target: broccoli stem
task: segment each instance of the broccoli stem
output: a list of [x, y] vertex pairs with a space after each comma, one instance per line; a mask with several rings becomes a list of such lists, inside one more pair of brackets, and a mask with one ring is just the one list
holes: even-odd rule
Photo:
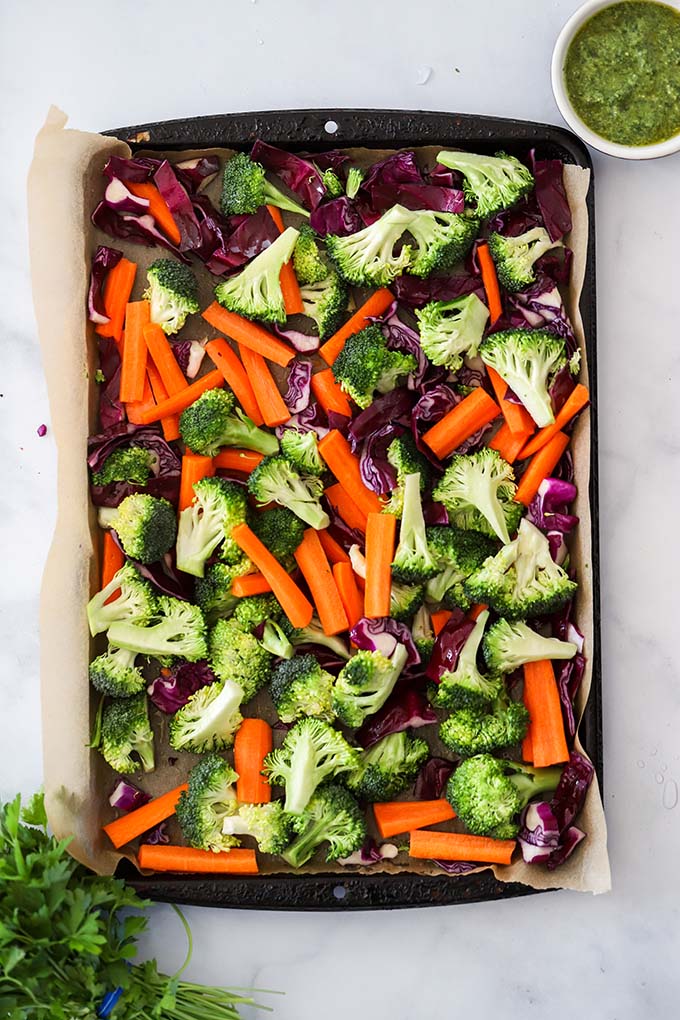
[[277, 207], [281, 209], [302, 215], [310, 219], [310, 212], [300, 205], [289, 198], [281, 191], [268, 181], [265, 181], [264, 194], [266, 203]]
[[292, 866], [298, 868], [308, 861], [314, 854], [317, 848], [324, 838], [328, 823], [324, 817], [311, 824], [301, 833], [281, 856], [284, 860]]
[[532, 770], [519, 763], [508, 763], [516, 766], [520, 771], [508, 777], [519, 793], [524, 799], [524, 805], [536, 795], [554, 791], [557, 787], [563, 770], [561, 766], [542, 768]]

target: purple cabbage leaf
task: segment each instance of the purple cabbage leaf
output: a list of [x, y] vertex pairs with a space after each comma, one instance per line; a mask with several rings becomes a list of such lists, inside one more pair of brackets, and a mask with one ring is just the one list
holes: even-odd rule
[[308, 209], [315, 210], [326, 194], [326, 189], [320, 172], [312, 163], [296, 155], [268, 144], [259, 139], [254, 142], [251, 152], [251, 158], [263, 165], [265, 169], [277, 175], [290, 190], [295, 193]]
[[92, 259], [90, 283], [88, 291], [88, 319], [97, 324], [104, 324], [110, 321], [106, 314], [103, 295], [104, 283], [109, 271], [115, 267], [123, 256], [121, 251], [103, 245], [98, 247]]
[[182, 662], [166, 675], [161, 674], [153, 680], [147, 689], [150, 700], [162, 711], [170, 715], [185, 705], [193, 694], [203, 687], [216, 681], [216, 677], [206, 661], [201, 660], [196, 662]]
[[385, 657], [390, 658], [399, 644], [403, 644], [409, 654], [405, 665], [418, 665], [421, 661], [410, 630], [405, 624], [388, 617], [376, 618], [370, 618], [362, 617], [350, 631], [350, 640], [358, 649], [381, 652]]
[[151, 474], [147, 482], [142, 484], [122, 481], [111, 482], [103, 486], [91, 485], [91, 497], [95, 506], [116, 507], [126, 496], [136, 492], [144, 492], [154, 496], [163, 497], [176, 504], [178, 500], [181, 472], [181, 459], [164, 439], [155, 425], [138, 427], [132, 424], [120, 423], [100, 434], [88, 437], [88, 466], [92, 472], [99, 472], [108, 458], [115, 450], [131, 446], [138, 446], [150, 451], [154, 457], [151, 467]]
[[403, 731], [412, 728], [417, 728], [437, 722], [437, 715], [429, 704], [421, 686], [411, 682], [406, 683], [402, 682], [397, 687], [383, 707], [366, 721], [358, 731], [356, 737], [359, 745], [365, 748], [371, 746], [389, 734]]

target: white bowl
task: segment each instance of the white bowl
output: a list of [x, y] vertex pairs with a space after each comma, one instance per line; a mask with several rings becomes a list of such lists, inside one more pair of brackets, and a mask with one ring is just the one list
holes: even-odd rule
[[[649, 145], [631, 146], [612, 142], [592, 131], [576, 113], [568, 96], [564, 81], [564, 67], [567, 51], [574, 37], [585, 21], [598, 11], [615, 4], [617, 0], [589, 0], [577, 9], [564, 26], [558, 37], [553, 51], [551, 67], [551, 83], [557, 105], [564, 119], [572, 130], [589, 145], [605, 154], [627, 159], [641, 160], [652, 159], [668, 155], [680, 151], [680, 132], [665, 141]], [[669, 0], [662, 0], [668, 6], [680, 9], [680, 3]]]

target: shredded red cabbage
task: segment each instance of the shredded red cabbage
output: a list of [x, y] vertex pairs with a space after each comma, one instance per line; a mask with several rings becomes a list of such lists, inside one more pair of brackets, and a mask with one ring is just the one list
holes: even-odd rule
[[122, 251], [105, 246], [99, 246], [94, 255], [92, 261], [90, 283], [88, 293], [88, 319], [97, 324], [104, 324], [110, 321], [106, 314], [103, 296], [104, 283], [109, 271], [117, 264], [123, 256]]

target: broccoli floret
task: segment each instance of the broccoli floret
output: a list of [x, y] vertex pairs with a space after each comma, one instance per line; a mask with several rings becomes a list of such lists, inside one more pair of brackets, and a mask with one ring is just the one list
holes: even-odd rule
[[147, 271], [148, 287], [144, 294], [144, 299], [150, 302], [150, 321], [159, 324], [165, 333], [169, 335], [177, 333], [183, 326], [188, 315], [200, 311], [196, 278], [192, 270], [186, 265], [174, 259], [158, 259], [150, 265]]
[[498, 613], [510, 619], [526, 619], [555, 612], [572, 598], [578, 585], [569, 579], [564, 569], [553, 561], [547, 537], [524, 517], [519, 527], [517, 538], [483, 563], [465, 582], [465, 593], [475, 602], [487, 604]]
[[222, 830], [226, 836], [237, 836], [246, 835], [254, 838], [261, 852], [271, 854], [280, 854], [290, 843], [292, 832], [292, 818], [284, 811], [280, 801], [258, 804], [241, 804], [237, 813], [224, 818]]
[[491, 670], [498, 673], [511, 673], [525, 663], [546, 660], [569, 660], [579, 651], [576, 644], [556, 638], [543, 637], [522, 621], [511, 621], [501, 618], [491, 626], [484, 639], [483, 652], [486, 663]]
[[418, 320], [421, 348], [433, 364], [447, 367], [451, 372], [455, 372], [462, 366], [464, 357], [473, 357], [477, 355], [489, 314], [486, 306], [474, 293], [451, 301], [433, 301], [415, 312]]
[[95, 689], [103, 694], [116, 698], [125, 698], [142, 692], [147, 684], [141, 670], [135, 667], [136, 653], [125, 650], [109, 647], [106, 652], [98, 656], [89, 664], [89, 679]]
[[270, 456], [263, 459], [250, 475], [247, 489], [261, 505], [274, 502], [286, 507], [312, 528], [319, 530], [329, 527], [330, 521], [328, 515], [321, 506], [320, 499], [323, 493], [323, 485], [320, 479], [312, 476], [301, 476], [283, 456]]
[[242, 701], [247, 703], [270, 678], [272, 663], [272, 656], [251, 633], [245, 630], [233, 619], [223, 619], [218, 621], [210, 631], [209, 640], [209, 661], [217, 677], [222, 680], [232, 680], [242, 688], [243, 694]]
[[312, 430], [306, 431], [301, 431], [295, 428], [285, 428], [281, 434], [280, 443], [281, 453], [300, 474], [310, 475], [320, 477], [325, 473], [326, 467], [318, 451], [318, 441], [316, 433]]
[[169, 742], [171, 747], [177, 750], [185, 750], [200, 754], [212, 751], [224, 750], [233, 744], [235, 734], [243, 720], [240, 710], [240, 705], [243, 698], [243, 689], [236, 683], [228, 679], [223, 682], [217, 682], [206, 685], [194, 693], [186, 704], [179, 709], [171, 718], [169, 724]]
[[288, 197], [266, 179], [264, 166], [252, 160], [246, 153], [237, 153], [227, 161], [224, 167], [222, 182], [221, 209], [227, 216], [255, 213], [262, 205], [270, 205], [308, 217], [310, 212]]
[[431, 622], [430, 614], [427, 608], [423, 605], [416, 613], [411, 627], [411, 631], [413, 639], [423, 664], [426, 664], [430, 659], [435, 643], [435, 637]]
[[446, 796], [457, 815], [471, 833], [502, 839], [514, 839], [519, 829], [517, 817], [532, 797], [557, 789], [562, 768], [533, 768], [503, 759], [497, 759], [488, 754], [481, 754], [463, 761], [452, 774], [447, 785]]
[[333, 717], [332, 706], [332, 688], [334, 677], [322, 668], [313, 654], [303, 654], [277, 664], [272, 671], [270, 693], [280, 719], [287, 724], [302, 716], [319, 717], [330, 721]]
[[302, 286], [322, 282], [328, 275], [328, 268], [320, 254], [316, 239], [316, 234], [308, 224], [303, 224], [300, 228], [293, 255], [293, 266], [298, 283]]
[[[407, 621], [423, 604], [425, 592], [425, 585], [404, 585], [393, 581], [391, 586], [390, 601], [390, 616], [399, 621]], [[366, 572], [366, 563], [365, 558], [358, 545], [350, 547], [349, 554], [353, 569], [357, 575], [365, 580]]]
[[536, 275], [533, 267], [537, 260], [551, 248], [563, 246], [561, 241], [553, 242], [544, 227], [536, 227], [520, 235], [508, 236], [493, 232], [488, 239], [488, 247], [494, 261], [498, 278], [506, 290], [513, 292], [524, 289], [535, 281]]
[[259, 452], [265, 455], [276, 453], [278, 449], [278, 442], [274, 436], [256, 427], [252, 421], [238, 408], [234, 409], [234, 397], [230, 392], [220, 388], [214, 388], [205, 392], [192, 404], [181, 413], [179, 426], [182, 440], [193, 453], [213, 457], [217, 455], [222, 446], [238, 446]]
[[111, 521], [111, 526], [117, 533], [126, 555], [145, 564], [158, 561], [175, 543], [177, 525], [175, 508], [165, 499], [141, 493], [136, 493], [125, 497], [119, 505]]
[[[149, 583], [142, 579], [133, 565], [126, 562], [115, 574], [105, 587], [90, 600], [87, 607], [87, 616], [91, 635], [94, 636], [106, 630], [116, 621], [128, 621], [143, 625], [150, 621], [156, 610], [156, 601], [153, 589]], [[108, 601], [116, 591], [120, 592], [115, 599]]]
[[250, 632], [263, 624], [269, 619], [277, 621], [281, 619], [283, 611], [276, 597], [270, 593], [257, 595], [240, 598], [238, 604], [233, 613], [233, 618], [242, 630]]
[[304, 811], [317, 787], [325, 780], [357, 768], [357, 751], [348, 744], [344, 737], [327, 722], [318, 718], [306, 717], [299, 720], [287, 734], [281, 747], [272, 751], [266, 756], [263, 770], [272, 784], [285, 786], [285, 811], [294, 814], [299, 814]]
[[294, 628], [286, 618], [282, 622], [283, 630], [290, 641], [295, 647], [310, 644], [320, 645], [328, 648], [341, 658], [349, 659], [349, 652], [345, 643], [339, 636], [329, 636], [325, 634], [318, 618], [314, 616], [308, 626], [303, 628]]
[[398, 543], [392, 565], [392, 576], [399, 582], [410, 584], [422, 583], [433, 577], [438, 571], [438, 565], [428, 546], [420, 492], [420, 473], [406, 475], [404, 482], [403, 510]]
[[479, 219], [470, 215], [428, 210], [412, 211], [407, 228], [415, 242], [414, 249], [408, 271], [415, 276], [426, 277], [436, 271], [445, 271], [464, 258], [476, 238], [480, 224]]
[[348, 236], [330, 235], [326, 237], [327, 250], [345, 280], [359, 286], [385, 286], [408, 268], [411, 258], [410, 246], [403, 246], [397, 255], [394, 251], [396, 243], [408, 228], [412, 215], [410, 211], [396, 204], [372, 224]]
[[525, 736], [529, 720], [529, 714], [522, 702], [512, 702], [501, 696], [495, 703], [492, 711], [476, 708], [466, 708], [458, 710], [442, 722], [439, 728], [439, 735], [444, 744], [455, 753], [462, 757], [468, 757], [510, 747], [521, 742]]
[[342, 350], [332, 366], [334, 377], [341, 387], [361, 408], [365, 409], [372, 403], [375, 392], [386, 393], [396, 388], [406, 375], [417, 368], [415, 356], [388, 349], [385, 338], [379, 326], [375, 324], [370, 324], [348, 338]]
[[223, 835], [223, 823], [239, 809], [234, 785], [238, 777], [236, 773], [226, 761], [216, 754], [209, 754], [190, 770], [188, 777], [188, 789], [182, 792], [176, 806], [176, 815], [183, 835], [189, 846], [215, 852], [225, 851], [238, 844], [239, 840], [232, 835]]
[[205, 620], [199, 607], [172, 597], [163, 595], [157, 598], [157, 610], [149, 626], [141, 626], [123, 621], [116, 622], [109, 627], [108, 638], [112, 645], [142, 654], [159, 658], [177, 656], [193, 661], [205, 658], [207, 653]]
[[516, 519], [518, 503], [511, 505], [516, 491], [513, 469], [497, 451], [487, 447], [474, 453], [453, 456], [443, 476], [433, 490], [433, 498], [444, 505], [449, 515], [450, 522], [466, 529], [493, 533], [506, 545], [510, 540], [508, 516], [512, 522]]
[[339, 327], [347, 309], [348, 299], [348, 293], [346, 285], [337, 272], [327, 272], [323, 280], [301, 286], [300, 291], [303, 308], [303, 314], [313, 319], [316, 325], [320, 340], [324, 341], [335, 333]]
[[289, 226], [276, 240], [253, 259], [238, 273], [222, 281], [215, 289], [215, 295], [218, 302], [229, 310], [250, 319], [258, 319], [268, 322], [284, 323], [286, 319], [286, 311], [280, 284], [280, 272], [283, 265], [291, 258], [299, 232]]
[[342, 182], [333, 169], [329, 168], [322, 172], [322, 180], [327, 192], [328, 197], [333, 198], [340, 197], [344, 192], [344, 187]]
[[298, 836], [281, 856], [287, 863], [296, 868], [303, 866], [314, 854], [322, 843], [328, 843], [326, 861], [333, 861], [350, 855], [362, 845], [366, 836], [366, 823], [364, 814], [348, 790], [338, 784], [329, 783], [318, 789], [302, 813], [292, 822]]
[[414, 781], [417, 773], [429, 755], [429, 746], [424, 739], [412, 739], [404, 731], [388, 735], [361, 753], [357, 770], [347, 776], [346, 781], [349, 787], [358, 797], [371, 803], [392, 800]]
[[126, 774], [137, 772], [141, 766], [145, 772], [152, 771], [155, 766], [152, 729], [149, 723], [146, 694], [141, 693], [132, 697], [113, 701], [104, 708], [102, 720], [100, 750], [107, 763], [118, 772]]
[[270, 653], [277, 658], [284, 659], [291, 659], [295, 653], [295, 648], [288, 638], [280, 623], [269, 619], [265, 621], [260, 639], [260, 645]]
[[211, 564], [207, 567], [203, 578], [197, 578], [195, 584], [195, 600], [205, 615], [209, 623], [220, 617], [229, 617], [240, 600], [231, 591], [234, 579], [249, 572], [253, 566], [247, 557], [243, 557], [233, 564], [227, 564], [218, 561]]
[[251, 515], [249, 519], [251, 529], [277, 560], [285, 565], [289, 565], [291, 560], [303, 537], [305, 528], [304, 522], [291, 510], [286, 507], [278, 506]]
[[333, 710], [342, 723], [353, 728], [358, 728], [368, 716], [378, 711], [385, 703], [392, 692], [407, 661], [408, 653], [404, 645], [398, 643], [395, 650], [389, 658], [377, 651], [360, 650], [353, 655], [337, 676], [333, 691]]
[[464, 192], [466, 200], [476, 203], [476, 214], [482, 219], [487, 219], [499, 212], [515, 204], [531, 190], [534, 184], [533, 176], [525, 166], [515, 157], [499, 152], [492, 156], [455, 151], [441, 151], [436, 158], [439, 163], [462, 174], [464, 178]]
[[484, 561], [488, 557], [494, 554], [497, 546], [494, 540], [480, 532], [463, 530], [455, 527], [440, 525], [435, 525], [428, 528], [426, 533], [429, 548], [438, 565], [439, 573], [426, 583], [426, 598], [435, 603], [445, 602], [447, 608], [459, 607], [465, 610], [469, 608], [471, 603], [464, 591], [463, 583]]
[[116, 449], [106, 459], [99, 472], [93, 472], [91, 478], [93, 486], [103, 486], [116, 482], [126, 482], [143, 485], [147, 482], [153, 466], [156, 462], [156, 457], [150, 450], [136, 446]]
[[395, 468], [397, 475], [397, 483], [385, 508], [386, 512], [392, 513], [396, 516], [401, 516], [403, 509], [403, 488], [406, 475], [420, 473], [420, 490], [422, 494], [428, 488], [431, 480], [432, 470], [429, 460], [418, 450], [413, 434], [409, 432], [392, 440], [387, 451], [388, 462]]
[[207, 477], [193, 484], [194, 498], [193, 503], [180, 512], [176, 549], [177, 568], [196, 577], [203, 577], [206, 563], [217, 547], [221, 545], [221, 556], [227, 562], [238, 562], [242, 557], [241, 550], [231, 537], [232, 528], [246, 521], [247, 498], [245, 489], [237, 483], [218, 477]]
[[432, 701], [436, 706], [455, 710], [466, 708], [478, 708], [483, 709], [501, 695], [503, 682], [496, 676], [483, 676], [477, 666], [477, 653], [482, 641], [485, 627], [489, 617], [489, 611], [484, 611], [479, 616], [472, 631], [459, 654], [456, 666], [453, 671], [448, 670], [442, 673]]
[[494, 368], [523, 404], [540, 429], [554, 422], [554, 415], [549, 390], [553, 377], [566, 363], [565, 342], [554, 334], [542, 329], [513, 329], [492, 334], [480, 345], [480, 355], [485, 364]]
[[352, 167], [347, 171], [346, 194], [349, 199], [356, 197], [363, 180], [366, 175], [365, 171], [357, 167]]

